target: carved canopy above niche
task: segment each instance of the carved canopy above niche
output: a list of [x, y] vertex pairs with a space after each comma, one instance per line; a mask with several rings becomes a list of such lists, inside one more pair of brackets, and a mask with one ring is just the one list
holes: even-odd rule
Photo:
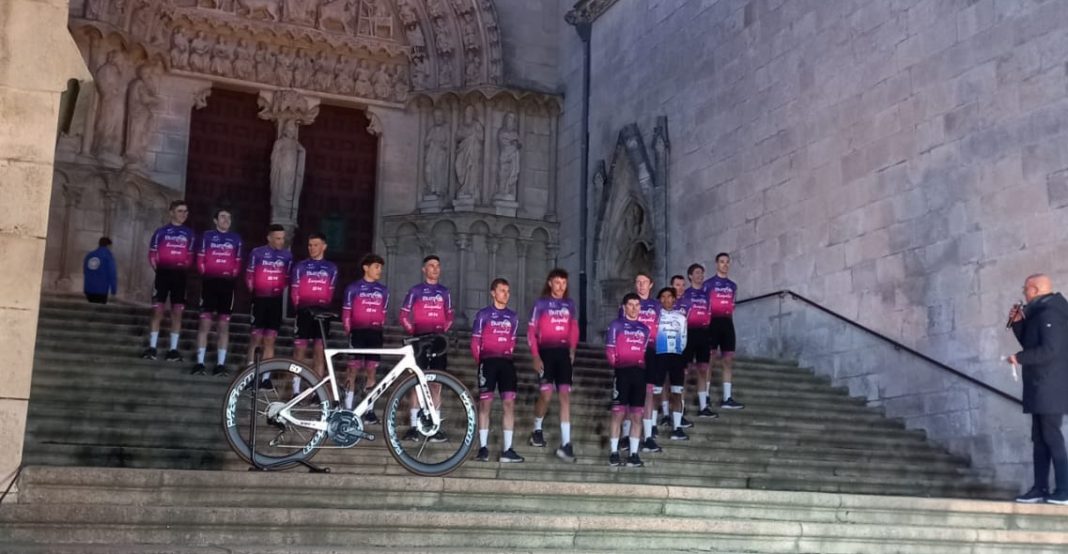
[[170, 71], [208, 77], [213, 80], [234, 80], [281, 88], [293, 88], [377, 102], [405, 103], [410, 92], [455, 89], [503, 82], [503, 71], [500, 34], [493, 0], [84, 0], [79, 6], [77, 0], [71, 3], [72, 29], [95, 27], [101, 36], [119, 35], [130, 50], [140, 45], [147, 58], [158, 58]]

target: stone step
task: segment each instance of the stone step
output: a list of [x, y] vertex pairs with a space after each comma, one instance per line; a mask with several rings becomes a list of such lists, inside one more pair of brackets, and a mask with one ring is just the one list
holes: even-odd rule
[[631, 549], [772, 552], [1062, 552], [1068, 544], [1061, 507], [986, 502], [790, 492], [631, 485], [509, 481], [329, 475], [28, 468], [20, 484], [20, 503], [0, 508], [0, 542], [29, 542], [46, 536], [53, 543], [175, 545], [224, 547], [257, 543], [286, 544], [292, 548], [346, 546], [406, 548], [493, 548], [512, 551], [534, 548], [627, 550]]

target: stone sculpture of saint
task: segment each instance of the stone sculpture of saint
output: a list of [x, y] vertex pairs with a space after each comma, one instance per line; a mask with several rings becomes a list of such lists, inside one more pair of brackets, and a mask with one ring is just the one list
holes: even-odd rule
[[211, 40], [207, 38], [204, 31], [198, 31], [191, 43], [191, 53], [189, 57], [189, 69], [196, 72], [205, 73], [209, 72], [211, 62], [212, 44]]
[[316, 89], [323, 91], [330, 91], [334, 89], [336, 58], [329, 54], [323, 54], [318, 62], [314, 80]]
[[231, 58], [232, 59], [234, 52], [234, 47], [228, 38], [221, 37], [213, 49], [213, 55], [210, 66], [211, 73], [226, 76], [230, 76], [233, 71]]
[[235, 50], [235, 58], [233, 62], [233, 73], [236, 78], [244, 80], [253, 80], [255, 77], [255, 67], [253, 59], [254, 54], [246, 38], [241, 38]]
[[110, 51], [107, 56], [106, 62], [98, 68], [94, 80], [99, 100], [94, 126], [94, 152], [97, 156], [104, 157], [119, 158], [122, 149], [125, 96], [125, 84], [118, 51]]
[[365, 59], [360, 61], [355, 73], [354, 92], [359, 96], [368, 98], [372, 96], [374, 91], [371, 81], [372, 71], [371, 62]]
[[170, 53], [171, 67], [179, 69], [188, 69], [190, 43], [189, 38], [185, 33], [183, 28], [179, 27], [174, 32], [172, 36], [171, 52]]
[[424, 173], [425, 183], [424, 196], [441, 196], [447, 191], [448, 183], [449, 131], [444, 111], [436, 108], [433, 113], [433, 125], [428, 131], [424, 140]]
[[455, 164], [455, 171], [457, 179], [456, 198], [470, 198], [474, 196], [478, 185], [478, 176], [482, 168], [481, 160], [484, 138], [484, 127], [478, 119], [473, 106], [466, 106], [464, 113], [464, 121], [457, 131], [457, 146]]
[[273, 82], [275, 77], [275, 55], [265, 43], [260, 42], [254, 56], [256, 80], [265, 83]]
[[388, 65], [383, 63], [377, 69], [372, 78], [372, 83], [375, 97], [382, 99], [388, 99], [391, 95], [393, 84], [391, 75], [388, 71]]
[[134, 81], [130, 86], [128, 94], [128, 113], [126, 135], [126, 156], [128, 161], [135, 164], [142, 160], [146, 151], [152, 134], [155, 130], [155, 123], [156, 119], [154, 111], [159, 105], [161, 101], [159, 94], [159, 72], [156, 66], [145, 65], [140, 71], [140, 78]]
[[271, 221], [289, 227], [296, 225], [300, 196], [303, 184], [305, 164], [305, 149], [297, 140], [297, 123], [293, 120], [287, 120], [282, 125], [281, 135], [275, 142], [272, 150], [270, 179], [271, 191]]
[[498, 187], [496, 193], [497, 197], [507, 199], [515, 199], [520, 168], [520, 151], [521, 147], [515, 114], [509, 113], [504, 116], [503, 124], [499, 129], [497, 134], [498, 148]]

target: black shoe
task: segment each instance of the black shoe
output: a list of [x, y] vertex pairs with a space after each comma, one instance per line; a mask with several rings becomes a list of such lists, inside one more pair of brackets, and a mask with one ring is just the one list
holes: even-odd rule
[[577, 459], [573, 452], [572, 446], [569, 442], [568, 444], [560, 446], [556, 451], [556, 456], [562, 460], [570, 463], [574, 463]]
[[369, 424], [378, 424], [379, 420], [373, 411], [367, 411], [363, 416], [363, 422]]
[[650, 436], [654, 438], [658, 436], [658, 432], [657, 425], [656, 427], [655, 425], [651, 427], [651, 434]]
[[625, 451], [629, 451], [630, 447], [629, 446], [629, 436], [624, 436], [620, 438], [619, 449], [620, 452]]
[[[683, 429], [687, 429], [692, 428], [694, 424], [689, 420], [688, 420], [684, 417], [681, 418], [680, 428]], [[717, 417], [718, 417], [718, 414], [713, 414]]]
[[419, 433], [415, 427], [410, 427], [401, 439], [404, 441], [417, 442], [423, 439], [423, 434]]
[[201, 363], [195, 364], [190, 373], [192, 375], [206, 375], [206, 366]]
[[448, 437], [443, 430], [439, 430], [438, 432], [430, 437], [429, 442], [434, 443], [441, 443], [448, 442]]
[[640, 449], [643, 452], [649, 452], [660, 453], [664, 451], [657, 443], [654, 438], [650, 436], [651, 437], [646, 438], [642, 445]]
[[520, 463], [524, 462], [524, 458], [516, 453], [512, 447], [500, 453], [499, 462], [504, 463]]
[[230, 375], [230, 373], [225, 364], [217, 364], [214, 368], [212, 372], [213, 376], [219, 376], [226, 377]]
[[732, 410], [740, 410], [745, 408], [744, 404], [736, 402], [733, 398], [731, 397], [720, 403], [721, 409]]
[[644, 464], [636, 452], [630, 455], [626, 463], [627, 467], [643, 467]]
[[666, 415], [662, 417], [661, 418], [658, 423], [659, 426], [663, 426], [670, 427], [672, 424], [672, 419], [670, 415]]
[[171, 349], [166, 353], [165, 360], [169, 362], [181, 362], [183, 359], [181, 355], [177, 350]]
[[1041, 503], [1045, 502], [1049, 492], [1036, 486], [1025, 493], [1015, 498], [1015, 501], [1019, 503], [1026, 503], [1030, 504], [1035, 503]]
[[706, 406], [705, 408], [701, 409], [698, 413], [698, 417], [705, 418], [716, 419], [719, 417], [718, 413], [712, 411], [710, 407]]
[[488, 462], [489, 458], [488, 449], [487, 447], [480, 447], [474, 461], [483, 462]]
[[148, 347], [142, 352], [141, 357], [142, 359], [151, 360], [157, 360], [157, 349], [154, 347]]
[[534, 430], [531, 435], [528, 443], [532, 446], [542, 448], [546, 446], [546, 444], [542, 430]]
[[680, 428], [673, 430], [670, 436], [670, 440], [677, 441], [685, 441], [689, 440], [689, 436]]
[[610, 453], [608, 465], [614, 467], [619, 467], [623, 465], [623, 464], [619, 451]]
[[1057, 490], [1051, 495], [1046, 498], [1046, 502], [1051, 504], [1060, 505], [1068, 505], [1068, 491]]

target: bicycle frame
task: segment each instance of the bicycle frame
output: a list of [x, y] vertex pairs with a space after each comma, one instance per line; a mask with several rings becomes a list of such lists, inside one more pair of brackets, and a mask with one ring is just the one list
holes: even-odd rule
[[[414, 373], [420, 385], [415, 389], [421, 406], [426, 407], [435, 428], [441, 425], [441, 415], [434, 405], [425, 374], [416, 362], [413, 346], [409, 344], [399, 348], [360, 349], [356, 348], [325, 349], [324, 353], [326, 361], [327, 375], [315, 386], [301, 392], [282, 407], [277, 416], [295, 425], [324, 432], [327, 428], [326, 421], [312, 421], [299, 419], [290, 413], [291, 408], [323, 386], [329, 384], [331, 397], [336, 408], [340, 400], [333, 358], [340, 354], [356, 354], [390, 356], [401, 356], [401, 358], [352, 411], [357, 417], [361, 417], [377, 399], [381, 397], [389, 387], [407, 371]], [[308, 369], [302, 365], [291, 364], [290, 371], [297, 374]]]

